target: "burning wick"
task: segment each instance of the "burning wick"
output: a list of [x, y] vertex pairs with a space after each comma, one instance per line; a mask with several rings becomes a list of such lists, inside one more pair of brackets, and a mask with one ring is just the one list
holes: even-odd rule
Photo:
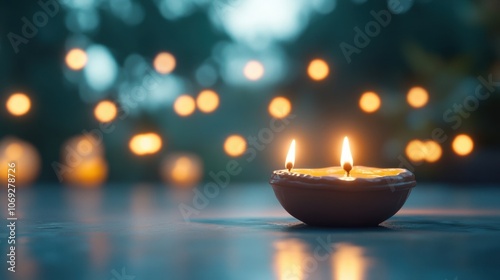
[[350, 177], [350, 171], [352, 170], [353, 166], [353, 162], [352, 155], [350, 149], [349, 141], [347, 137], [344, 137], [344, 141], [343, 142], [341, 158], [340, 162], [342, 167], [346, 172], [346, 177]]
[[295, 158], [295, 140], [292, 140], [287, 156], [285, 166], [289, 173], [294, 166]]
[[350, 172], [352, 169], [352, 165], [348, 162], [347, 162], [343, 164], [343, 168], [346, 172], [346, 177], [349, 177], [350, 176]]

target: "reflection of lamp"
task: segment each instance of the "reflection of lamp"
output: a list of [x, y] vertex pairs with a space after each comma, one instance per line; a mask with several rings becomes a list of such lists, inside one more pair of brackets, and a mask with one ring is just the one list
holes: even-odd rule
[[39, 173], [40, 169], [40, 157], [38, 152], [34, 146], [29, 143], [13, 137], [8, 137], [0, 141], [0, 178], [3, 182], [7, 182], [7, 176], [8, 163], [15, 162], [16, 164], [15, 173], [16, 177], [15, 186], [31, 184], [35, 180]]
[[341, 280], [361, 280], [366, 278], [364, 276], [367, 269], [368, 263], [366, 259], [363, 255], [364, 252], [362, 247], [359, 247], [351, 244], [345, 243], [341, 243], [336, 245], [336, 249], [332, 257], [332, 279]]
[[307, 255], [305, 250], [305, 246], [300, 240], [294, 239], [286, 239], [288, 240], [277, 241], [274, 245], [276, 252], [274, 260], [274, 266], [276, 274], [278, 279], [285, 280], [293, 279], [294, 280], [301, 280], [306, 278], [304, 274], [304, 263], [306, 259]]

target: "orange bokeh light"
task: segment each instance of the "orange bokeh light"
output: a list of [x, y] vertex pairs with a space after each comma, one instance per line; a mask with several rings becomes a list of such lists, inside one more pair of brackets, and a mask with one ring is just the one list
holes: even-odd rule
[[287, 98], [279, 96], [280, 97], [277, 97], [273, 98], [269, 104], [268, 110], [271, 116], [275, 118], [283, 118], [289, 115], [290, 112], [292, 108], [291, 102]]
[[325, 79], [328, 75], [330, 71], [329, 72], [329, 67], [327, 63], [324, 60], [320, 59], [313, 59], [309, 64], [307, 70], [308, 74], [310, 78], [316, 81], [319, 81]]
[[161, 74], [166, 74], [170, 73], [175, 69], [176, 65], [176, 60], [174, 56], [170, 53], [166, 52], [162, 52], [158, 53], [153, 62], [153, 65], [156, 71]]
[[409, 90], [409, 91], [407, 95], [407, 101], [410, 106], [414, 108], [419, 108], [423, 107], [427, 104], [429, 97], [428, 91], [421, 87], [414, 87]]
[[195, 111], [196, 107], [196, 106], [194, 98], [188, 95], [181, 95], [175, 100], [174, 105], [174, 110], [178, 115], [182, 117], [186, 117], [190, 115]]
[[211, 90], [204, 90], [199, 93], [199, 94], [196, 100], [196, 104], [199, 110], [204, 113], [210, 113], [216, 110], [219, 105], [219, 97], [217, 93]]
[[105, 100], [100, 102], [96, 105], [96, 106], [94, 110], [94, 114], [97, 120], [101, 122], [109, 122], [115, 119], [115, 118], [117, 114], [117, 108], [116, 106], [113, 102]]
[[264, 74], [265, 70], [264, 67], [261, 62], [255, 60], [251, 60], [245, 65], [243, 71], [244, 75], [247, 79], [252, 81], [256, 81], [262, 78]]
[[66, 56], [65, 60], [68, 67], [69, 68], [76, 71], [79, 70], [83, 69], [86, 65], [88, 61], [88, 57], [85, 51], [81, 49], [77, 48], [74, 48], [69, 51]]
[[369, 113], [373, 113], [377, 111], [380, 108], [381, 104], [381, 100], [379, 96], [374, 92], [364, 92], [360, 98], [359, 102], [359, 106], [364, 112]]
[[31, 101], [29, 97], [25, 94], [23, 93], [13, 93], [8, 99], [6, 103], [6, 107], [9, 113], [10, 113], [15, 116], [21, 116], [27, 114], [31, 107]]
[[453, 150], [457, 155], [461, 156], [465, 156], [470, 154], [473, 150], [474, 146], [474, 142], [470, 136], [465, 134], [460, 134], [455, 137], [452, 143], [452, 146]]
[[232, 135], [228, 137], [227, 137], [224, 143], [224, 149], [226, 153], [227, 154], [232, 157], [236, 157], [241, 155], [245, 152], [247, 147], [247, 143], [245, 139], [242, 136], [238, 135]]
[[154, 154], [160, 150], [162, 146], [162, 140], [158, 134], [154, 133], [146, 133], [134, 135], [131, 139], [129, 143], [129, 147], [131, 151], [135, 154], [140, 156]]

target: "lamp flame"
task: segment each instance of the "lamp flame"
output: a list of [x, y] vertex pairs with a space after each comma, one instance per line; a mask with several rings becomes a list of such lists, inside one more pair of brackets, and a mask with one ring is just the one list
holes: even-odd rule
[[342, 168], [347, 172], [347, 176], [349, 176], [349, 174], [353, 166], [353, 159], [350, 148], [348, 137], [347, 136], [344, 138], [342, 150], [340, 163]]
[[294, 166], [295, 158], [295, 149], [296, 143], [295, 145], [295, 140], [292, 140], [286, 159], [285, 167], [290, 171]]

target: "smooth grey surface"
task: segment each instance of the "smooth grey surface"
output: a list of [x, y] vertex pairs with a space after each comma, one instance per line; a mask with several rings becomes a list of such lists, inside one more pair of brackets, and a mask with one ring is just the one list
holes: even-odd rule
[[[214, 197], [196, 201], [209, 204], [197, 213], [191, 215], [189, 223], [183, 220], [178, 205], [193, 207], [193, 190], [176, 191], [164, 186], [134, 185], [107, 185], [98, 189], [82, 189], [57, 186], [37, 186], [18, 190], [17, 273], [7, 272], [6, 258], [7, 246], [7, 231], [5, 226], [0, 227], [2, 264], [1, 279], [187, 279], [404, 279], [500, 279], [500, 191], [492, 187], [471, 186], [460, 189], [438, 185], [420, 185], [415, 188], [403, 209], [379, 227], [360, 229], [329, 229], [308, 227], [289, 216], [279, 205], [269, 185], [265, 184], [228, 186]], [[2, 202], [2, 221], [6, 224], [6, 203]], [[0, 199], [6, 201], [5, 188]]]

